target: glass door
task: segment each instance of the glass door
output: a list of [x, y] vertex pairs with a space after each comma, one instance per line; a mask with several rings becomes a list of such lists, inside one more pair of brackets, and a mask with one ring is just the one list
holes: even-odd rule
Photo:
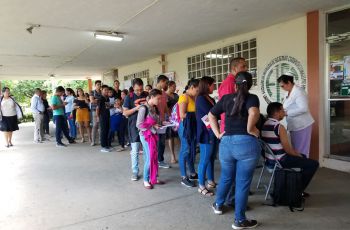
[[328, 75], [329, 87], [328, 97], [329, 119], [329, 135], [330, 157], [342, 160], [350, 161], [350, 9], [340, 11], [327, 14], [327, 41], [329, 49], [329, 71]]

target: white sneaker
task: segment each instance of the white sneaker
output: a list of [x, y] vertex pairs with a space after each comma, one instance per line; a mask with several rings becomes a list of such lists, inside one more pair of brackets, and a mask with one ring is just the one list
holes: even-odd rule
[[104, 152], [111, 152], [111, 150], [106, 148], [103, 148], [99, 151]]

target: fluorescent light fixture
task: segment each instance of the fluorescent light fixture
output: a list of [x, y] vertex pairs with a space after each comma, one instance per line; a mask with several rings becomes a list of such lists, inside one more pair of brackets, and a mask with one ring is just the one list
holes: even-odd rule
[[124, 38], [124, 36], [115, 32], [95, 32], [94, 35], [95, 38], [97, 39], [113, 41], [119, 41], [119, 42], [123, 40]]
[[209, 54], [205, 56], [206, 58], [213, 59], [219, 59], [230, 58], [231, 56], [232, 55], [228, 55], [214, 54]]

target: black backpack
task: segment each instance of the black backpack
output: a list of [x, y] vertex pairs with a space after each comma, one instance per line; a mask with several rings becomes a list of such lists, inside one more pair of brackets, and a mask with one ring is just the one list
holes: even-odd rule
[[300, 211], [304, 211], [304, 204], [305, 200], [302, 196], [302, 174], [300, 170], [283, 168], [284, 169], [276, 169], [275, 173], [274, 184], [274, 188], [272, 196], [273, 198], [274, 206], [279, 205], [285, 206], [289, 206], [290, 211], [294, 212], [294, 210]]

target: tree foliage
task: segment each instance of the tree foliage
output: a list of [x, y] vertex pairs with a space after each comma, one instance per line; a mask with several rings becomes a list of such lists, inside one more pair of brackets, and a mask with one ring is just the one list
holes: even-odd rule
[[[8, 80], [1, 80], [1, 86], [10, 88], [11, 93], [20, 104], [25, 106], [30, 104], [30, 100], [34, 93], [35, 88], [39, 88], [42, 90], [46, 90], [49, 96], [52, 95], [52, 84], [51, 80], [12, 80], [14, 81]], [[53, 84], [57, 86], [61, 85], [66, 88], [69, 87], [76, 91], [76, 88], [81, 88], [87, 90], [88, 86], [88, 82], [81, 80], [70, 80], [72, 81], [64, 80], [59, 80]]]

